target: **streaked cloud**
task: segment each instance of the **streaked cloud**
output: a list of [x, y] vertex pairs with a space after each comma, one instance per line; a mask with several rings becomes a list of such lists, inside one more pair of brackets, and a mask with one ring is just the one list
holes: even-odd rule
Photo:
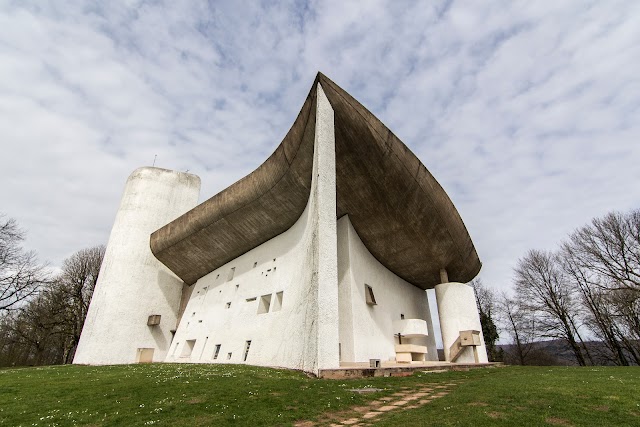
[[640, 102], [640, 2], [513, 2], [265, 2], [57, 2], [23, 1], [0, 4], [0, 133], [2, 137], [2, 211], [17, 219], [29, 232], [28, 246], [56, 265], [79, 248], [106, 242], [126, 176], [135, 168], [152, 163], [156, 154], [158, 166], [197, 173], [202, 179], [204, 200], [254, 169], [273, 151], [292, 123], [318, 70], [324, 72], [376, 114], [422, 159], [456, 204], [475, 242], [484, 265], [481, 275], [487, 285], [507, 287], [515, 261], [529, 248], [552, 248], [571, 230], [613, 209], [624, 210], [640, 207], [640, 124], [638, 117]]

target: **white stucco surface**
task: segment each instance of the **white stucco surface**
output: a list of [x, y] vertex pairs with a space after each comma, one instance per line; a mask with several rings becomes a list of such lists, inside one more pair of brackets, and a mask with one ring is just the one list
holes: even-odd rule
[[[107, 246], [99, 276], [73, 363], [88, 364], [136, 363], [139, 348], [153, 348], [153, 361], [164, 361], [171, 339], [170, 330], [174, 328], [182, 290], [182, 281], [154, 257], [149, 246], [149, 239], [152, 232], [194, 207], [198, 202], [200, 179], [195, 175], [148, 167], [136, 169], [128, 178]], [[161, 315], [160, 326], [147, 326], [147, 317], [153, 314]]]
[[[379, 359], [383, 361], [395, 360], [395, 345], [398, 341], [395, 335], [402, 331], [393, 330], [394, 321], [401, 320], [401, 314], [406, 319], [423, 319], [426, 323], [428, 337], [405, 337], [403, 344], [415, 344], [427, 346], [426, 360], [438, 361], [435, 339], [426, 291], [420, 289], [397, 276], [375, 259], [361, 241], [346, 214], [338, 222], [338, 248], [341, 363], [366, 362], [370, 359]], [[365, 284], [372, 287], [377, 305], [366, 304]]]
[[[405, 362], [424, 360], [437, 361], [436, 340], [426, 292], [402, 279], [384, 266], [366, 248], [347, 215], [336, 220], [336, 180], [334, 111], [318, 83], [311, 187], [305, 211], [289, 230], [252, 249], [201, 278], [192, 286], [187, 286], [154, 257], [149, 247], [150, 234], [194, 207], [197, 203], [200, 182], [197, 176], [154, 168], [139, 168], [129, 177], [115, 221], [74, 363], [108, 364], [156, 361], [199, 363], [245, 363], [254, 365], [287, 367], [312, 372], [378, 359], [382, 361], [395, 361], [398, 355]], [[481, 330], [472, 287], [458, 283], [445, 283], [435, 287], [445, 355], [461, 330]], [[161, 315], [160, 326], [146, 326], [149, 315]], [[458, 362], [473, 362], [473, 352], [465, 349]], [[486, 361], [486, 352], [483, 345], [479, 350], [480, 362]]]
[[[480, 320], [475, 298], [474, 289], [470, 286], [465, 284], [452, 282], [437, 285], [435, 287], [445, 358], [448, 362], [450, 359], [449, 352], [451, 345], [457, 340], [462, 330], [475, 330], [480, 331], [481, 345], [477, 347], [479, 362], [484, 363], [488, 362], [482, 331]], [[474, 363], [475, 361], [472, 347], [466, 347], [458, 358], [456, 362], [461, 363]]]
[[[335, 148], [333, 110], [319, 85], [318, 94], [312, 187], [305, 211], [292, 228], [224, 265], [197, 281], [187, 304], [170, 352], [166, 361], [213, 363], [244, 363], [247, 342], [251, 341], [245, 363], [268, 366], [280, 366], [314, 372], [339, 366], [338, 349], [338, 301], [335, 202]], [[218, 357], [214, 359], [216, 345], [220, 346]], [[193, 351], [183, 351], [194, 343]]]

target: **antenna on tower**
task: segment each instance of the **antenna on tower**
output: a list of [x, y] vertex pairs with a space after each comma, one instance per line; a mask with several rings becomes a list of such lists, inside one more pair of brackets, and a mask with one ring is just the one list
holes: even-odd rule
[[156, 157], [157, 159], [157, 154], [155, 154], [154, 157], [153, 163], [152, 167], [155, 167]]

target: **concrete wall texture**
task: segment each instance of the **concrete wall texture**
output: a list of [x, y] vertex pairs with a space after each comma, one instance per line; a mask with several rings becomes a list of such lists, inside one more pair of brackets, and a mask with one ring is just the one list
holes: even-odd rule
[[[194, 207], [199, 199], [200, 179], [194, 175], [157, 168], [143, 167], [133, 172], [128, 179], [107, 245], [105, 255], [74, 359], [74, 363], [109, 364], [137, 362], [139, 348], [154, 348], [153, 361], [164, 361], [172, 337], [170, 330], [174, 329], [181, 296], [181, 280], [153, 256], [149, 247], [150, 233]], [[148, 315], [161, 314], [160, 326], [147, 327]]]
[[[328, 97], [323, 84], [335, 85], [317, 78], [311, 93], [290, 134], [300, 138], [299, 151], [286, 157], [294, 172], [267, 166], [289, 180], [285, 187], [297, 193], [293, 200], [264, 186], [264, 179], [271, 180], [262, 165], [260, 175], [250, 180], [243, 179], [237, 193], [226, 191], [196, 207], [200, 183], [197, 176], [154, 168], [140, 168], [129, 177], [115, 221], [74, 363], [103, 364], [155, 361], [202, 363], [241, 363], [292, 368], [311, 372], [379, 359], [383, 361], [437, 360], [435, 337], [425, 286], [431, 282], [439, 261], [426, 259], [424, 273], [419, 282], [409, 282], [385, 263], [403, 258], [397, 255], [378, 257], [370, 249], [350, 214], [338, 206], [338, 169], [344, 175], [345, 165], [337, 166], [337, 115], [332, 98]], [[459, 283], [446, 283], [435, 286], [446, 356], [461, 329], [481, 329], [472, 288]], [[260, 191], [246, 183], [261, 184], [283, 210], [298, 208], [300, 192], [307, 188], [306, 204], [296, 220], [272, 238], [262, 239], [256, 233], [264, 222], [274, 221], [273, 213], [260, 214]], [[452, 219], [465, 251], [459, 257], [448, 240], [445, 253], [455, 258], [453, 275], [467, 277], [480, 266], [476, 256], [468, 256], [469, 239], [459, 217]], [[453, 208], [441, 188], [433, 187], [444, 212]], [[406, 249], [406, 242], [391, 242], [383, 254]], [[149, 315], [161, 315], [160, 325], [147, 326]], [[227, 244], [235, 255], [209, 254], [213, 250], [224, 252]], [[481, 361], [487, 361], [484, 346], [478, 349]], [[250, 218], [251, 230], [236, 218]], [[465, 266], [460, 259], [472, 259], [473, 266]], [[370, 240], [374, 229], [365, 229], [366, 238]], [[404, 272], [421, 272], [414, 265]], [[258, 243], [247, 247], [246, 238]], [[332, 85], [332, 96], [341, 93]], [[465, 352], [458, 361], [469, 361]], [[444, 234], [430, 230], [432, 236]]]

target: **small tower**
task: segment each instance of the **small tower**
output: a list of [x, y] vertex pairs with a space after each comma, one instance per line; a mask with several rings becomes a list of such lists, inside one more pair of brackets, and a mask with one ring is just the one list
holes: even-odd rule
[[152, 232], [193, 208], [198, 203], [200, 179], [195, 175], [151, 167], [144, 167], [136, 170], [128, 178], [107, 246], [105, 255], [74, 360], [75, 364], [114, 364], [159, 361], [164, 360], [170, 345], [180, 303], [183, 282], [153, 256], [149, 244], [149, 237]]

